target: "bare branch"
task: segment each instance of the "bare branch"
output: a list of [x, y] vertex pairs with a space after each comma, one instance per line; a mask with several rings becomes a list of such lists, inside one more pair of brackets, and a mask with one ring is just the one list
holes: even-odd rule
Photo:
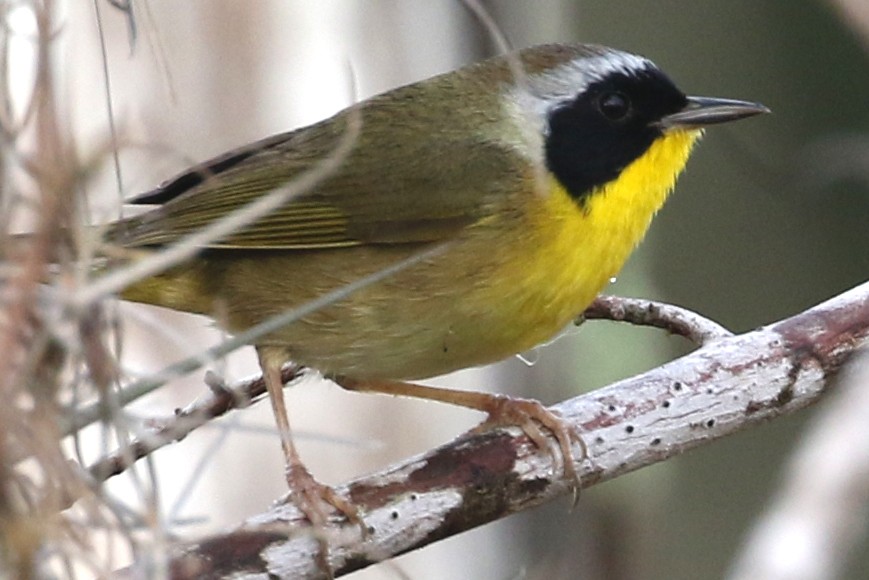
[[[555, 409], [585, 434], [590, 455], [577, 466], [585, 488], [669, 458], [703, 444], [803, 408], [817, 401], [850, 354], [869, 341], [869, 282], [803, 313], [747, 334], [717, 340], [686, 356], [641, 375], [556, 405]], [[571, 485], [546, 453], [536, 449], [518, 429], [505, 429], [467, 436], [377, 474], [358, 479], [338, 490], [359, 506], [370, 534], [362, 539], [357, 528], [334, 521], [322, 533], [328, 535], [332, 567], [341, 575], [569, 493]], [[186, 546], [171, 564], [174, 578], [226, 575], [239, 571], [267, 573], [284, 578], [323, 578], [323, 572], [316, 567], [317, 541], [300, 512], [285, 500], [266, 513], [249, 519], [233, 532]]]
[[[225, 385], [214, 375], [208, 374], [205, 379], [210, 389], [208, 394], [194, 401], [182, 409], [177, 409], [173, 418], [162, 420], [151, 420], [148, 428], [136, 439], [92, 465], [88, 470], [97, 481], [103, 481], [126, 470], [136, 461], [173, 442], [180, 441], [191, 432], [214, 418], [219, 417], [232, 410], [246, 407], [263, 397], [266, 392], [262, 376], [246, 379], [230, 387]], [[302, 376], [304, 369], [294, 366], [288, 366], [283, 369], [282, 373], [285, 384]]]
[[715, 322], [689, 310], [674, 305], [643, 299], [608, 296], [599, 296], [586, 310], [575, 323], [579, 324], [586, 320], [603, 319], [627, 322], [635, 325], [656, 327], [685, 338], [700, 346], [717, 339], [733, 336], [731, 332]]

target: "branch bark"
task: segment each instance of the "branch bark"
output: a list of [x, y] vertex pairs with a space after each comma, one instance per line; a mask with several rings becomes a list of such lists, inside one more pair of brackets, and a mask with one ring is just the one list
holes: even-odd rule
[[[584, 487], [589, 487], [761, 423], [797, 411], [817, 401], [850, 354], [869, 341], [869, 282], [796, 316], [745, 334], [714, 340], [697, 351], [648, 372], [562, 403], [554, 407], [584, 435], [589, 454], [576, 465]], [[563, 479], [561, 471], [517, 429], [500, 429], [476, 435], [465, 434], [448, 444], [379, 473], [360, 478], [337, 490], [358, 505], [370, 532], [362, 538], [359, 529], [334, 519], [316, 534], [326, 534], [330, 547], [330, 564], [338, 576], [568, 494], [572, 483]], [[318, 542], [299, 511], [284, 499], [267, 512], [251, 518], [229, 533], [184, 546], [171, 562], [172, 578], [219, 576], [235, 573], [266, 573], [282, 578], [324, 578], [326, 573], [315, 566]], [[574, 449], [575, 458], [582, 458], [578, 444]]]

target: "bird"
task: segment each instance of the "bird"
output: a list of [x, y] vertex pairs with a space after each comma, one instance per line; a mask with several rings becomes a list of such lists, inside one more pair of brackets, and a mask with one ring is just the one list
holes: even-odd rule
[[282, 366], [291, 363], [315, 369], [344, 388], [443, 401], [489, 413], [483, 426], [518, 425], [541, 448], [554, 436], [566, 475], [576, 477], [572, 445], [583, 440], [563, 419], [536, 400], [418, 385], [414, 381], [495, 362], [548, 341], [586, 308], [625, 262], [668, 197], [705, 127], [769, 112], [761, 103], [685, 95], [662, 70], [645, 57], [603, 46], [583, 44], [547, 44], [514, 51], [365, 99], [321, 122], [263, 139], [196, 165], [129, 202], [148, 210], [109, 225], [103, 236], [117, 262], [132, 262], [176, 244], [321, 166], [358, 122], [358, 130], [346, 155], [308, 187], [265, 215], [197, 248], [194, 257], [131, 284], [120, 293], [122, 299], [211, 316], [230, 333], [239, 333], [399, 263], [405, 266], [291, 322], [252, 339], [278, 424], [292, 498], [314, 525], [323, 525], [330, 506], [359, 523], [358, 509], [308, 472], [293, 442], [283, 396]]

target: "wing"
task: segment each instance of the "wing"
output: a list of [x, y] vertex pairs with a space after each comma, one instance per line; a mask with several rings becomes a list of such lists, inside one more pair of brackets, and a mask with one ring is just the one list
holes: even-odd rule
[[[445, 108], [405, 107], [375, 99], [356, 108], [361, 114], [362, 128], [351, 152], [335, 172], [267, 216], [211, 244], [208, 248], [273, 249], [308, 249], [358, 245], [427, 242], [446, 239], [490, 212], [527, 173], [527, 163], [515, 150], [483, 137], [467, 137], [476, 125], [484, 124], [488, 117], [455, 119]], [[314, 168], [333, 153], [346, 127], [347, 111], [321, 123], [270, 138], [198, 165], [155, 190], [132, 201], [137, 204], [159, 204], [159, 208], [113, 225], [108, 238], [127, 247], [169, 244], [229, 214]], [[414, 84], [393, 95], [413, 98]], [[441, 125], [434, 124], [433, 114], [441, 119]]]

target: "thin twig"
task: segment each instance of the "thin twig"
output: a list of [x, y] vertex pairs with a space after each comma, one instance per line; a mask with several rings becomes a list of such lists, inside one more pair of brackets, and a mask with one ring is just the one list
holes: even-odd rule
[[577, 326], [586, 320], [602, 319], [626, 322], [636, 325], [656, 327], [686, 338], [700, 347], [712, 341], [732, 336], [734, 335], [721, 325], [692, 311], [678, 306], [650, 300], [601, 295], [597, 298], [576, 321]]
[[[127, 445], [93, 464], [89, 469], [92, 476], [99, 482], [121, 473], [138, 460], [173, 442], [182, 440], [191, 432], [212, 419], [223, 415], [231, 410], [246, 407], [262, 398], [266, 392], [264, 383], [261, 376], [243, 380], [230, 387], [224, 385], [213, 375], [208, 375], [206, 381], [209, 387], [208, 394], [199, 398], [183, 408], [176, 410], [174, 417], [163, 422], [151, 421], [146, 431]], [[284, 368], [282, 373], [285, 384], [294, 381], [304, 373], [301, 368], [292, 365]]]

